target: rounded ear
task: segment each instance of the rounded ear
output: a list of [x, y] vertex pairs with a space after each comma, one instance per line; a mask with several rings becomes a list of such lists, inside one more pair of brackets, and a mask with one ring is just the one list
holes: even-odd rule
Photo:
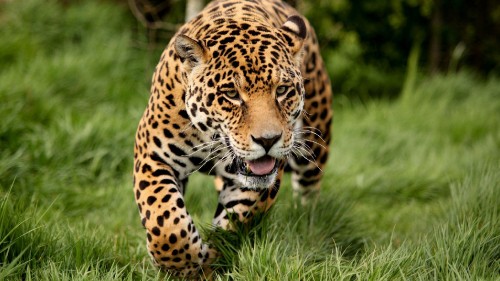
[[[291, 48], [294, 55], [300, 54], [302, 49], [303, 43], [307, 35], [307, 28], [304, 19], [298, 15], [294, 15], [287, 18], [286, 22], [282, 25], [281, 29], [285, 31], [285, 39]], [[291, 35], [293, 37], [286, 36], [287, 35]]]
[[190, 71], [194, 67], [198, 65], [203, 61], [205, 54], [205, 50], [201, 44], [197, 41], [185, 35], [177, 35], [174, 43], [174, 47], [178, 56], [180, 57], [181, 61], [185, 66], [187, 71]]

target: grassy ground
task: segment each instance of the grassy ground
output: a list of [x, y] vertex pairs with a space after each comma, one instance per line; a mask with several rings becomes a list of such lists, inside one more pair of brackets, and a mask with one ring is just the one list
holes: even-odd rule
[[[500, 78], [479, 79], [465, 72], [451, 75], [419, 79], [416, 87], [397, 100], [358, 103], [343, 97], [337, 99], [332, 156], [326, 174], [321, 197], [316, 208], [294, 208], [288, 179], [284, 184], [275, 208], [250, 231], [244, 229], [233, 235], [210, 233], [226, 255], [218, 264], [222, 273], [215, 278], [226, 280], [500, 280]], [[127, 10], [92, 1], [63, 8], [51, 1], [27, 0], [0, 2], [0, 226], [0, 280], [159, 280], [166, 277], [150, 265], [145, 246], [145, 237], [133, 199], [131, 179], [133, 137], [137, 122], [148, 98], [148, 84], [158, 54], [145, 51], [131, 32], [134, 22], [127, 17]], [[216, 195], [204, 176], [196, 176], [190, 183], [186, 205], [199, 226], [208, 226], [215, 207]]]

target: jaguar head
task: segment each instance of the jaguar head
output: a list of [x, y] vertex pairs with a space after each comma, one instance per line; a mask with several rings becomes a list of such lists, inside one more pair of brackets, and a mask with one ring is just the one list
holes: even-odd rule
[[174, 45], [177, 53], [183, 64], [183, 79], [186, 86], [185, 102], [187, 111], [194, 126], [206, 134], [219, 136], [223, 145], [219, 147], [222, 159], [230, 161], [242, 185], [253, 188], [262, 188], [267, 187], [274, 182], [279, 166], [292, 152], [295, 138], [294, 125], [302, 113], [304, 100], [304, 87], [300, 70], [303, 43], [307, 34], [304, 20], [299, 16], [292, 16], [279, 28], [263, 25], [255, 26], [229, 19], [215, 31], [202, 39], [194, 39], [184, 35], [177, 35]]

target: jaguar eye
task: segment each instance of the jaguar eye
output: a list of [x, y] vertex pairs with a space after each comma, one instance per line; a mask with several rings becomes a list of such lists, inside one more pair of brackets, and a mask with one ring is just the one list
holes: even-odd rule
[[276, 89], [276, 93], [277, 95], [281, 95], [287, 92], [288, 88], [288, 86], [278, 86]]
[[236, 99], [238, 96], [238, 92], [235, 90], [228, 90], [230, 91], [225, 91], [224, 94], [228, 97], [232, 99]]

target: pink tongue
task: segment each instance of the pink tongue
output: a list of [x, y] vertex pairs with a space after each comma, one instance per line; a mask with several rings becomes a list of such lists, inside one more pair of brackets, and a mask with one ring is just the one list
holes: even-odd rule
[[275, 161], [277, 161], [273, 158], [268, 156], [265, 156], [255, 160], [247, 161], [247, 163], [252, 173], [256, 174], [257, 175], [265, 175], [270, 173], [273, 169], [275, 165]]

